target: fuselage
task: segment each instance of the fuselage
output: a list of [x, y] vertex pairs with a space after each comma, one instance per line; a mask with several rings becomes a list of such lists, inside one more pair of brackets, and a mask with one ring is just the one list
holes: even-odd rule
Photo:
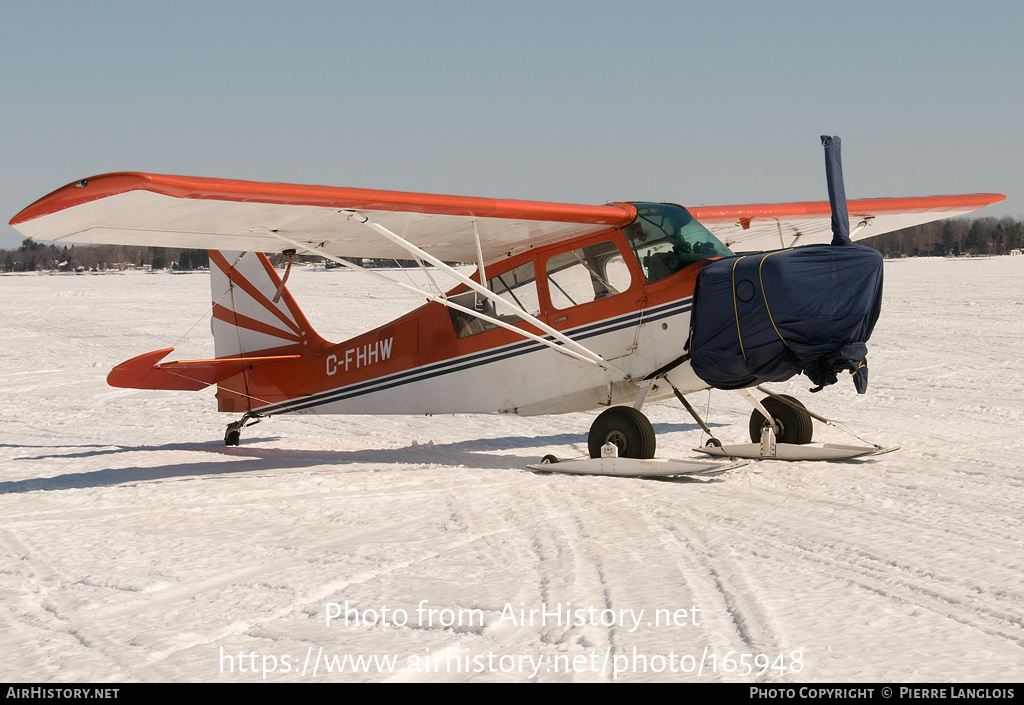
[[[257, 368], [219, 384], [219, 410], [270, 415], [284, 413], [418, 414], [463, 413], [506, 413], [528, 415], [588, 410], [605, 405], [633, 402], [638, 392], [637, 382], [683, 357], [696, 278], [706, 260], [729, 252], [679, 206], [640, 204], [638, 222], [624, 228], [613, 228], [555, 245], [529, 250], [485, 268], [488, 288], [508, 304], [495, 305], [462, 285], [447, 293], [447, 298], [541, 336], [545, 333], [516, 318], [511, 311], [518, 307], [593, 351], [626, 375], [563, 355], [539, 342], [431, 302], [400, 318], [342, 343], [309, 345], [298, 362]], [[683, 362], [670, 373], [670, 379], [683, 393], [707, 387]]]

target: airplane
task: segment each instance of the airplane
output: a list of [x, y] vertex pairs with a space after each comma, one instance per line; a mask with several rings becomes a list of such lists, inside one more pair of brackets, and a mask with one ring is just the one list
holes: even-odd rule
[[[27, 237], [47, 240], [210, 250], [214, 359], [161, 362], [174, 348], [145, 353], [113, 368], [107, 380], [112, 387], [195, 391], [215, 384], [219, 411], [242, 415], [226, 427], [225, 444], [239, 445], [242, 428], [278, 414], [431, 414], [488, 413], [531, 415], [602, 410], [588, 432], [589, 456], [654, 459], [657, 439], [643, 404], [676, 396], [710, 438], [703, 451], [728, 457], [833, 458], [878, 453], [885, 448], [812, 445], [812, 418], [831, 423], [796, 400], [763, 387], [805, 373], [820, 390], [848, 371], [861, 394], [867, 387], [866, 345], [881, 305], [882, 257], [854, 240], [972, 211], [1005, 199], [999, 194], [845, 200], [839, 138], [824, 136], [829, 201], [688, 207], [668, 203], [634, 202], [582, 205], [174, 176], [129, 172], [88, 177], [62, 187], [25, 208], [9, 222]], [[395, 320], [338, 344], [316, 334], [286, 286], [294, 254], [311, 254], [422, 295], [428, 303]], [[752, 445], [723, 446], [685, 397], [708, 389], [738, 390], [753, 406], [749, 427]], [[429, 284], [413, 285], [351, 261], [360, 258], [416, 259]], [[436, 269], [459, 283], [445, 292], [430, 273]], [[267, 253], [289, 257], [283, 276], [270, 263]], [[451, 263], [475, 263], [477, 272], [468, 276]], [[769, 395], [759, 401], [750, 390], [756, 387]]]

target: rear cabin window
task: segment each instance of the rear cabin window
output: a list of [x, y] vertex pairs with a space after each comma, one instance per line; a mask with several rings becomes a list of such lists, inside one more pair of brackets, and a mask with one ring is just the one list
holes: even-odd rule
[[[469, 291], [449, 297], [450, 301], [483, 314], [514, 325], [523, 320], [512, 312], [516, 310], [523, 310], [534, 316], [540, 316], [540, 306], [535, 277], [533, 261], [488, 279], [488, 288], [505, 302], [496, 307], [492, 301], [473, 291]], [[454, 309], [448, 309], [458, 338], [463, 338], [497, 328], [496, 324]]]
[[629, 269], [615, 244], [611, 241], [604, 241], [596, 244], [552, 256], [547, 260], [546, 267], [549, 294], [554, 308], [564, 309], [616, 295], [628, 289], [631, 283]]

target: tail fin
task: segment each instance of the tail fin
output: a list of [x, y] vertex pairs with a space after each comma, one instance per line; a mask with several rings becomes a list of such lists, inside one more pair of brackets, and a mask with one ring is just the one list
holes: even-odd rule
[[265, 254], [210, 251], [211, 290], [213, 305], [212, 327], [216, 358], [226, 358], [296, 354], [327, 344], [312, 328], [289, 291], [284, 289], [278, 302], [273, 301], [282, 281]]
[[[329, 344], [314, 331], [289, 292], [281, 286], [281, 279], [264, 254], [210, 251], [211, 285], [213, 302], [212, 323], [216, 359], [160, 363], [174, 348], [150, 352], [122, 363], [111, 371], [107, 382], [113, 386], [142, 389], [198, 390], [217, 383], [219, 411], [250, 411], [254, 404], [269, 403], [271, 397], [281, 396], [280, 390], [267, 389], [265, 384], [257, 384], [258, 398], [250, 388], [253, 375], [277, 363], [301, 361], [301, 357]], [[274, 302], [279, 288], [282, 295]]]

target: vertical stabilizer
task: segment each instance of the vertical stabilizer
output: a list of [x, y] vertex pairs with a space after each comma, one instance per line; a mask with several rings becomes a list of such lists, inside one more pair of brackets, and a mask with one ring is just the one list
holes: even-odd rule
[[284, 289], [278, 301], [273, 302], [282, 280], [263, 253], [249, 253], [210, 251], [211, 290], [213, 305], [212, 327], [216, 358], [277, 355], [307, 352], [310, 346], [326, 343], [314, 331], [288, 290]]

